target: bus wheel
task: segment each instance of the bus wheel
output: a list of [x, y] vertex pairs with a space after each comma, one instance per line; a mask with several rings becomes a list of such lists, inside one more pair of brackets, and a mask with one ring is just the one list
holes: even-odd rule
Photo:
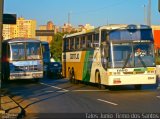
[[136, 90], [140, 90], [142, 87], [142, 85], [138, 84], [140, 85], [134, 85], [134, 86]]
[[39, 78], [35, 78], [34, 81], [34, 82], [38, 83], [40, 79]]
[[99, 89], [106, 89], [106, 87], [105, 86], [101, 84], [101, 79], [100, 74], [97, 70], [96, 74], [96, 78], [97, 86]]

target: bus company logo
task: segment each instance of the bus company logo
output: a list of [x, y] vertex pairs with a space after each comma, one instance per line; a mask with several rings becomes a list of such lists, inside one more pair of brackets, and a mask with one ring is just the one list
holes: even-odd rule
[[70, 54], [70, 59], [79, 59], [79, 52], [78, 54], [74, 53], [75, 54]]
[[117, 69], [117, 72], [128, 72], [128, 69]]

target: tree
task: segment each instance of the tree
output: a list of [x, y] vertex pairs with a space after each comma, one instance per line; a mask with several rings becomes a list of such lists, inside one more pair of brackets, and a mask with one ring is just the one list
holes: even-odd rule
[[55, 33], [53, 40], [52, 40], [50, 45], [51, 47], [50, 48], [51, 54], [52, 54], [54, 59], [56, 60], [54, 61], [61, 61], [62, 51], [62, 42], [64, 33], [57, 33], [56, 35]]

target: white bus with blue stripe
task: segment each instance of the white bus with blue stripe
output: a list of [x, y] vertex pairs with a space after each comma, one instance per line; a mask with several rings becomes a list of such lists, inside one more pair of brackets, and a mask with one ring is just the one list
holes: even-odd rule
[[42, 52], [41, 41], [33, 39], [19, 38], [15, 38], [17, 39], [11, 39], [3, 41], [2, 46], [2, 80], [4, 81], [20, 79], [34, 79], [37, 81], [43, 77], [43, 57]]

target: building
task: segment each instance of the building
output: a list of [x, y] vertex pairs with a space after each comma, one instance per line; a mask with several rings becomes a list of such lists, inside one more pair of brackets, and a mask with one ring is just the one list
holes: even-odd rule
[[[47, 30], [54, 30], [55, 28], [55, 26], [52, 21], [49, 21], [47, 24]], [[48, 42], [50, 43], [53, 39], [53, 37], [52, 36], [48, 36], [47, 39]]]
[[[47, 25], [41, 25], [39, 26], [39, 30], [40, 30], [44, 31], [42, 30], [46, 31], [50, 31], [54, 30], [54, 33], [57, 33], [58, 31], [58, 27], [55, 26], [57, 25], [53, 25], [55, 24], [51, 21], [49, 21], [48, 20]], [[53, 36], [52, 35], [50, 36], [39, 36], [39, 39], [42, 41], [47, 41], [49, 43], [53, 40]], [[53, 33], [53, 35], [54, 35], [54, 34]]]
[[16, 28], [17, 30], [17, 26], [15, 25], [10, 25], [6, 24], [4, 25], [3, 26], [3, 40], [14, 38], [16, 38], [18, 34]]
[[3, 37], [4, 41], [6, 39], [16, 38], [18, 37], [29, 38], [36, 38], [35, 32], [36, 28], [36, 20], [27, 20], [22, 17], [20, 17], [16, 20], [16, 24], [15, 25], [9, 24], [3, 24]]
[[90, 30], [95, 28], [96, 27], [89, 25], [91, 24], [87, 24], [85, 25], [79, 25], [77, 30], [78, 32]]
[[[42, 41], [47, 41], [47, 36], [39, 36], [38, 39]], [[41, 25], [40, 27], [39, 25], [39, 30], [47, 30], [47, 29], [46, 25]]]
[[74, 30], [71, 24], [65, 23], [61, 28], [61, 32], [64, 33], [70, 33], [74, 31]]

